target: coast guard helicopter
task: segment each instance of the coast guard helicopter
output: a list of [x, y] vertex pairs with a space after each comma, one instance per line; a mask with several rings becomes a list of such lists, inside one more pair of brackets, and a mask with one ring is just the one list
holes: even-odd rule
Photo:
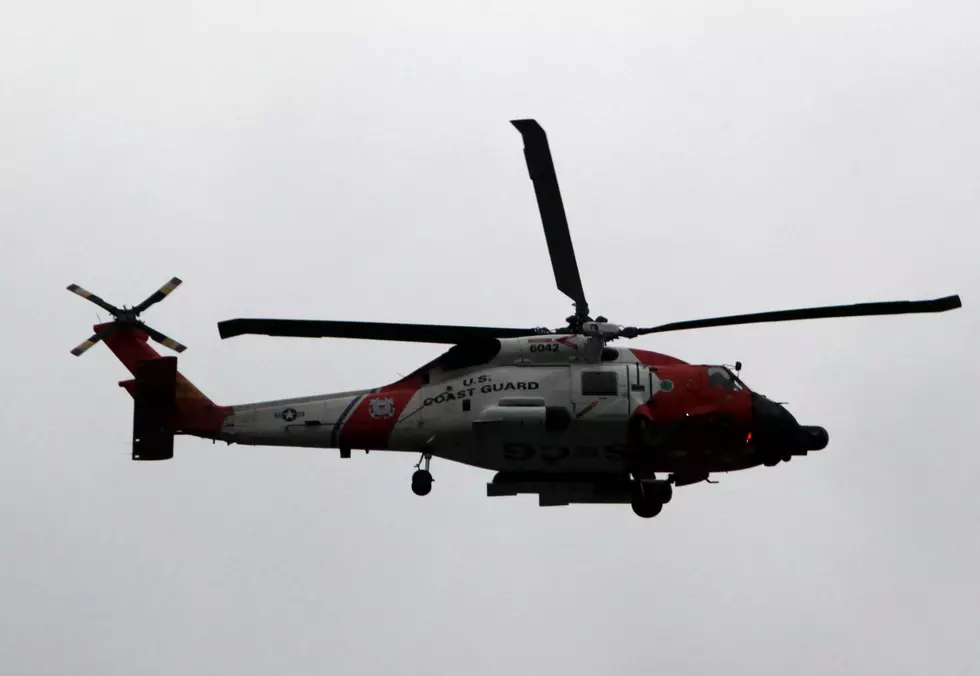
[[829, 436], [824, 427], [801, 425], [785, 407], [750, 389], [737, 377], [740, 366], [698, 365], [655, 352], [610, 344], [616, 340], [675, 330], [821, 318], [941, 312], [961, 307], [958, 295], [923, 301], [882, 302], [765, 312], [671, 323], [645, 328], [617, 325], [600, 316], [592, 318], [581, 282], [546, 134], [534, 119], [511, 122], [523, 136], [525, 158], [535, 192], [558, 289], [574, 301], [575, 311], [562, 328], [509, 328], [286, 319], [234, 319], [218, 323], [221, 338], [244, 335], [351, 338], [448, 344], [448, 351], [395, 382], [376, 388], [232, 406], [216, 405], [177, 371], [176, 357], [162, 357], [148, 343], [149, 338], [180, 353], [185, 347], [140, 321], [141, 313], [170, 294], [182, 282], [175, 277], [136, 307], [120, 309], [74, 284], [67, 288], [110, 312], [115, 320], [95, 326], [95, 334], [71, 351], [77, 356], [102, 340], [134, 376], [120, 383], [134, 398], [132, 459], [142, 461], [170, 459], [174, 453], [174, 434], [185, 434], [240, 444], [332, 448], [348, 459], [352, 449], [402, 451], [421, 455], [410, 483], [416, 495], [427, 495], [432, 488], [431, 459], [437, 457], [496, 471], [487, 488], [487, 496], [538, 495], [541, 507], [582, 503], [629, 503], [638, 516], [652, 518], [671, 500], [673, 488], [710, 480], [710, 474], [773, 465], [826, 448]]

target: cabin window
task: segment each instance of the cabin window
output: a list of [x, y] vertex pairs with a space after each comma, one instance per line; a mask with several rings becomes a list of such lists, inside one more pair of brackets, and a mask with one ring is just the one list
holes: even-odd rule
[[618, 384], [617, 373], [613, 371], [586, 371], [582, 373], [581, 388], [582, 394], [586, 396], [615, 396], [618, 392]]

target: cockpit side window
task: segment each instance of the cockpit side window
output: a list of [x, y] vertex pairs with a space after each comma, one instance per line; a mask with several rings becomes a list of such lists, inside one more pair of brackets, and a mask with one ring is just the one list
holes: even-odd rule
[[720, 367], [709, 367], [707, 370], [708, 382], [709, 388], [718, 390], [739, 391], [743, 389], [742, 387], [726, 368]]

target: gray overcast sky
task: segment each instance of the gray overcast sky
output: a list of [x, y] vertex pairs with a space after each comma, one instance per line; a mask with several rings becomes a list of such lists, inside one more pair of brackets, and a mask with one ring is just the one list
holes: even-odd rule
[[[0, 669], [6, 674], [647, 674], [976, 674], [980, 605], [976, 421], [980, 412], [980, 265], [980, 4], [973, 2], [526, 2], [31, 2], [12, 0], [0, 17], [0, 319], [3, 329], [0, 477]], [[173, 274], [186, 284], [145, 318], [191, 347], [181, 358], [183, 371], [216, 401], [228, 404], [383, 384], [438, 354], [439, 347], [247, 337], [221, 342], [214, 322], [245, 315], [515, 325], [559, 324], [572, 308], [555, 288], [519, 137], [508, 119], [537, 117], [549, 134], [590, 304], [616, 322], [641, 325], [712, 315], [811, 305], [962, 294], [965, 308], [947, 315], [796, 323], [650, 336], [632, 344], [699, 362], [744, 362], [748, 385], [786, 402], [802, 422], [827, 426], [832, 442], [825, 452], [684, 489], [653, 522], [615, 506], [540, 509], [533, 497], [486, 499], [487, 472], [436, 461], [434, 492], [422, 501], [408, 489], [414, 457], [376, 454], [340, 461], [335, 452], [229, 447], [180, 438], [175, 461], [147, 466], [129, 461], [132, 400], [115, 385], [126, 373], [102, 345], [78, 360], [67, 351], [90, 333], [96, 310], [63, 289], [74, 281], [116, 303], [134, 304]]]

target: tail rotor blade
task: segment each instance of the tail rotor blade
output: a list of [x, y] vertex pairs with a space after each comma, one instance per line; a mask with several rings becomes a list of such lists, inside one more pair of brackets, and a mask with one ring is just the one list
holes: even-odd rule
[[74, 348], [71, 353], [76, 356], [80, 356], [97, 343], [116, 330], [117, 324], [112, 323], [98, 328], [98, 332]]
[[148, 334], [153, 340], [179, 353], [187, 349], [185, 346], [156, 330], [149, 327], [141, 323], [140, 328]]
[[79, 286], [75, 284], [71, 284], [66, 289], [101, 307], [115, 316], [121, 313], [119, 309], [105, 301], [101, 298]]
[[133, 308], [133, 312], [138, 315], [154, 304], [162, 300], [175, 290], [182, 282], [179, 278], [174, 277], [163, 285], [141, 303]]
[[71, 350], [71, 354], [75, 356], [80, 356], [83, 354], [101, 340], [102, 338], [99, 334], [95, 334], [90, 337]]

